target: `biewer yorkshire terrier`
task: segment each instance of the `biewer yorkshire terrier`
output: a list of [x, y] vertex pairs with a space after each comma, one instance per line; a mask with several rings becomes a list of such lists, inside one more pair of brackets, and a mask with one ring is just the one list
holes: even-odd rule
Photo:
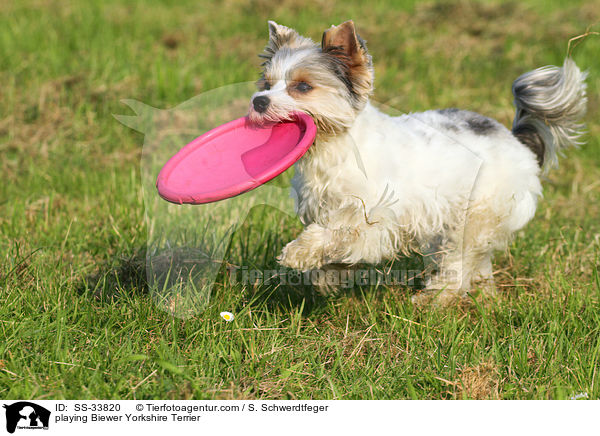
[[269, 21], [269, 41], [264, 53], [264, 70], [250, 104], [249, 119], [256, 123], [269, 123], [287, 119], [293, 111], [302, 111], [312, 116], [317, 127], [315, 143], [295, 165], [292, 189], [299, 217], [305, 228], [297, 238], [285, 246], [278, 260], [282, 265], [302, 271], [347, 267], [361, 263], [374, 264], [413, 252], [423, 253], [432, 259], [433, 271], [426, 280], [426, 290], [414, 296], [412, 300], [449, 304], [477, 288], [486, 293], [494, 293], [492, 262], [493, 251], [507, 247], [513, 234], [531, 221], [542, 193], [540, 175], [556, 165], [560, 150], [578, 143], [583, 127], [581, 120], [586, 111], [585, 74], [567, 57], [562, 67], [548, 66], [523, 74], [512, 85], [516, 112], [511, 131], [494, 120], [470, 111], [454, 109], [434, 110], [391, 117], [369, 103], [374, 81], [373, 65], [364, 40], [357, 35], [353, 21], [348, 21], [324, 31], [320, 45], [289, 28]]

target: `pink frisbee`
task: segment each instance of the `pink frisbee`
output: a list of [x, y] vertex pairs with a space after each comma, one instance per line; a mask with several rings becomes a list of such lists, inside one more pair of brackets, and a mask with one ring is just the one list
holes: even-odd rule
[[252, 125], [246, 116], [222, 125], [203, 134], [185, 146], [166, 163], [159, 173], [156, 184], [159, 195], [167, 201], [179, 204], [201, 204], [226, 199], [251, 190], [272, 179], [287, 169], [300, 159], [312, 144], [316, 135], [316, 127], [311, 117], [307, 114], [298, 112], [293, 114], [292, 120], [263, 127]]

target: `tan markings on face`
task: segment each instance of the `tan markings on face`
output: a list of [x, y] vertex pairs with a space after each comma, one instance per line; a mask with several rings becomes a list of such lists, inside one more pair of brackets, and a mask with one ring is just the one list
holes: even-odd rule
[[302, 69], [295, 69], [292, 73], [287, 83], [287, 91], [290, 96], [294, 98], [300, 98], [307, 95], [311, 94], [314, 90], [316, 81], [309, 71]]

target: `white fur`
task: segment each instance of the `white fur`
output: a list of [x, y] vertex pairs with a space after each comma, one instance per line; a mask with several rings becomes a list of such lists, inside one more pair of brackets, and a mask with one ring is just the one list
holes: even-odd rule
[[[316, 146], [309, 158], [298, 161], [293, 182], [299, 217], [311, 232], [310, 246], [325, 248], [314, 256], [303, 252], [302, 269], [318, 268], [327, 263], [375, 263], [392, 258], [399, 252], [426, 246], [436, 237], [441, 243], [434, 250], [442, 250], [441, 259], [449, 259], [455, 271], [443, 271], [444, 279], [429, 286], [469, 290], [473, 273], [482, 265], [485, 270], [481, 279], [491, 279], [490, 258], [493, 250], [504, 246], [512, 233], [521, 228], [533, 217], [542, 189], [538, 178], [539, 170], [534, 155], [500, 125], [492, 136], [480, 136], [468, 130], [453, 131], [444, 127], [448, 121], [439, 113], [432, 111], [392, 118], [368, 104], [358, 116], [350, 130]], [[282, 261], [294, 257], [295, 240], [284, 249]], [[336, 239], [342, 238], [344, 244], [337, 244]]]

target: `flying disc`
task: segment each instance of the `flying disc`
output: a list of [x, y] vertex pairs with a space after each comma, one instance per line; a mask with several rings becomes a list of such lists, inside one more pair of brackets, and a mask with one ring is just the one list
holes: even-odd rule
[[291, 120], [264, 126], [254, 125], [245, 117], [234, 120], [209, 131], [195, 139], [180, 150], [166, 163], [159, 173], [156, 184], [159, 195], [169, 202], [180, 204], [202, 204], [221, 200], [235, 196], [253, 189], [269, 181], [290, 167], [303, 156], [312, 144], [316, 135], [316, 127], [311, 117], [307, 114], [298, 112], [292, 114]]

